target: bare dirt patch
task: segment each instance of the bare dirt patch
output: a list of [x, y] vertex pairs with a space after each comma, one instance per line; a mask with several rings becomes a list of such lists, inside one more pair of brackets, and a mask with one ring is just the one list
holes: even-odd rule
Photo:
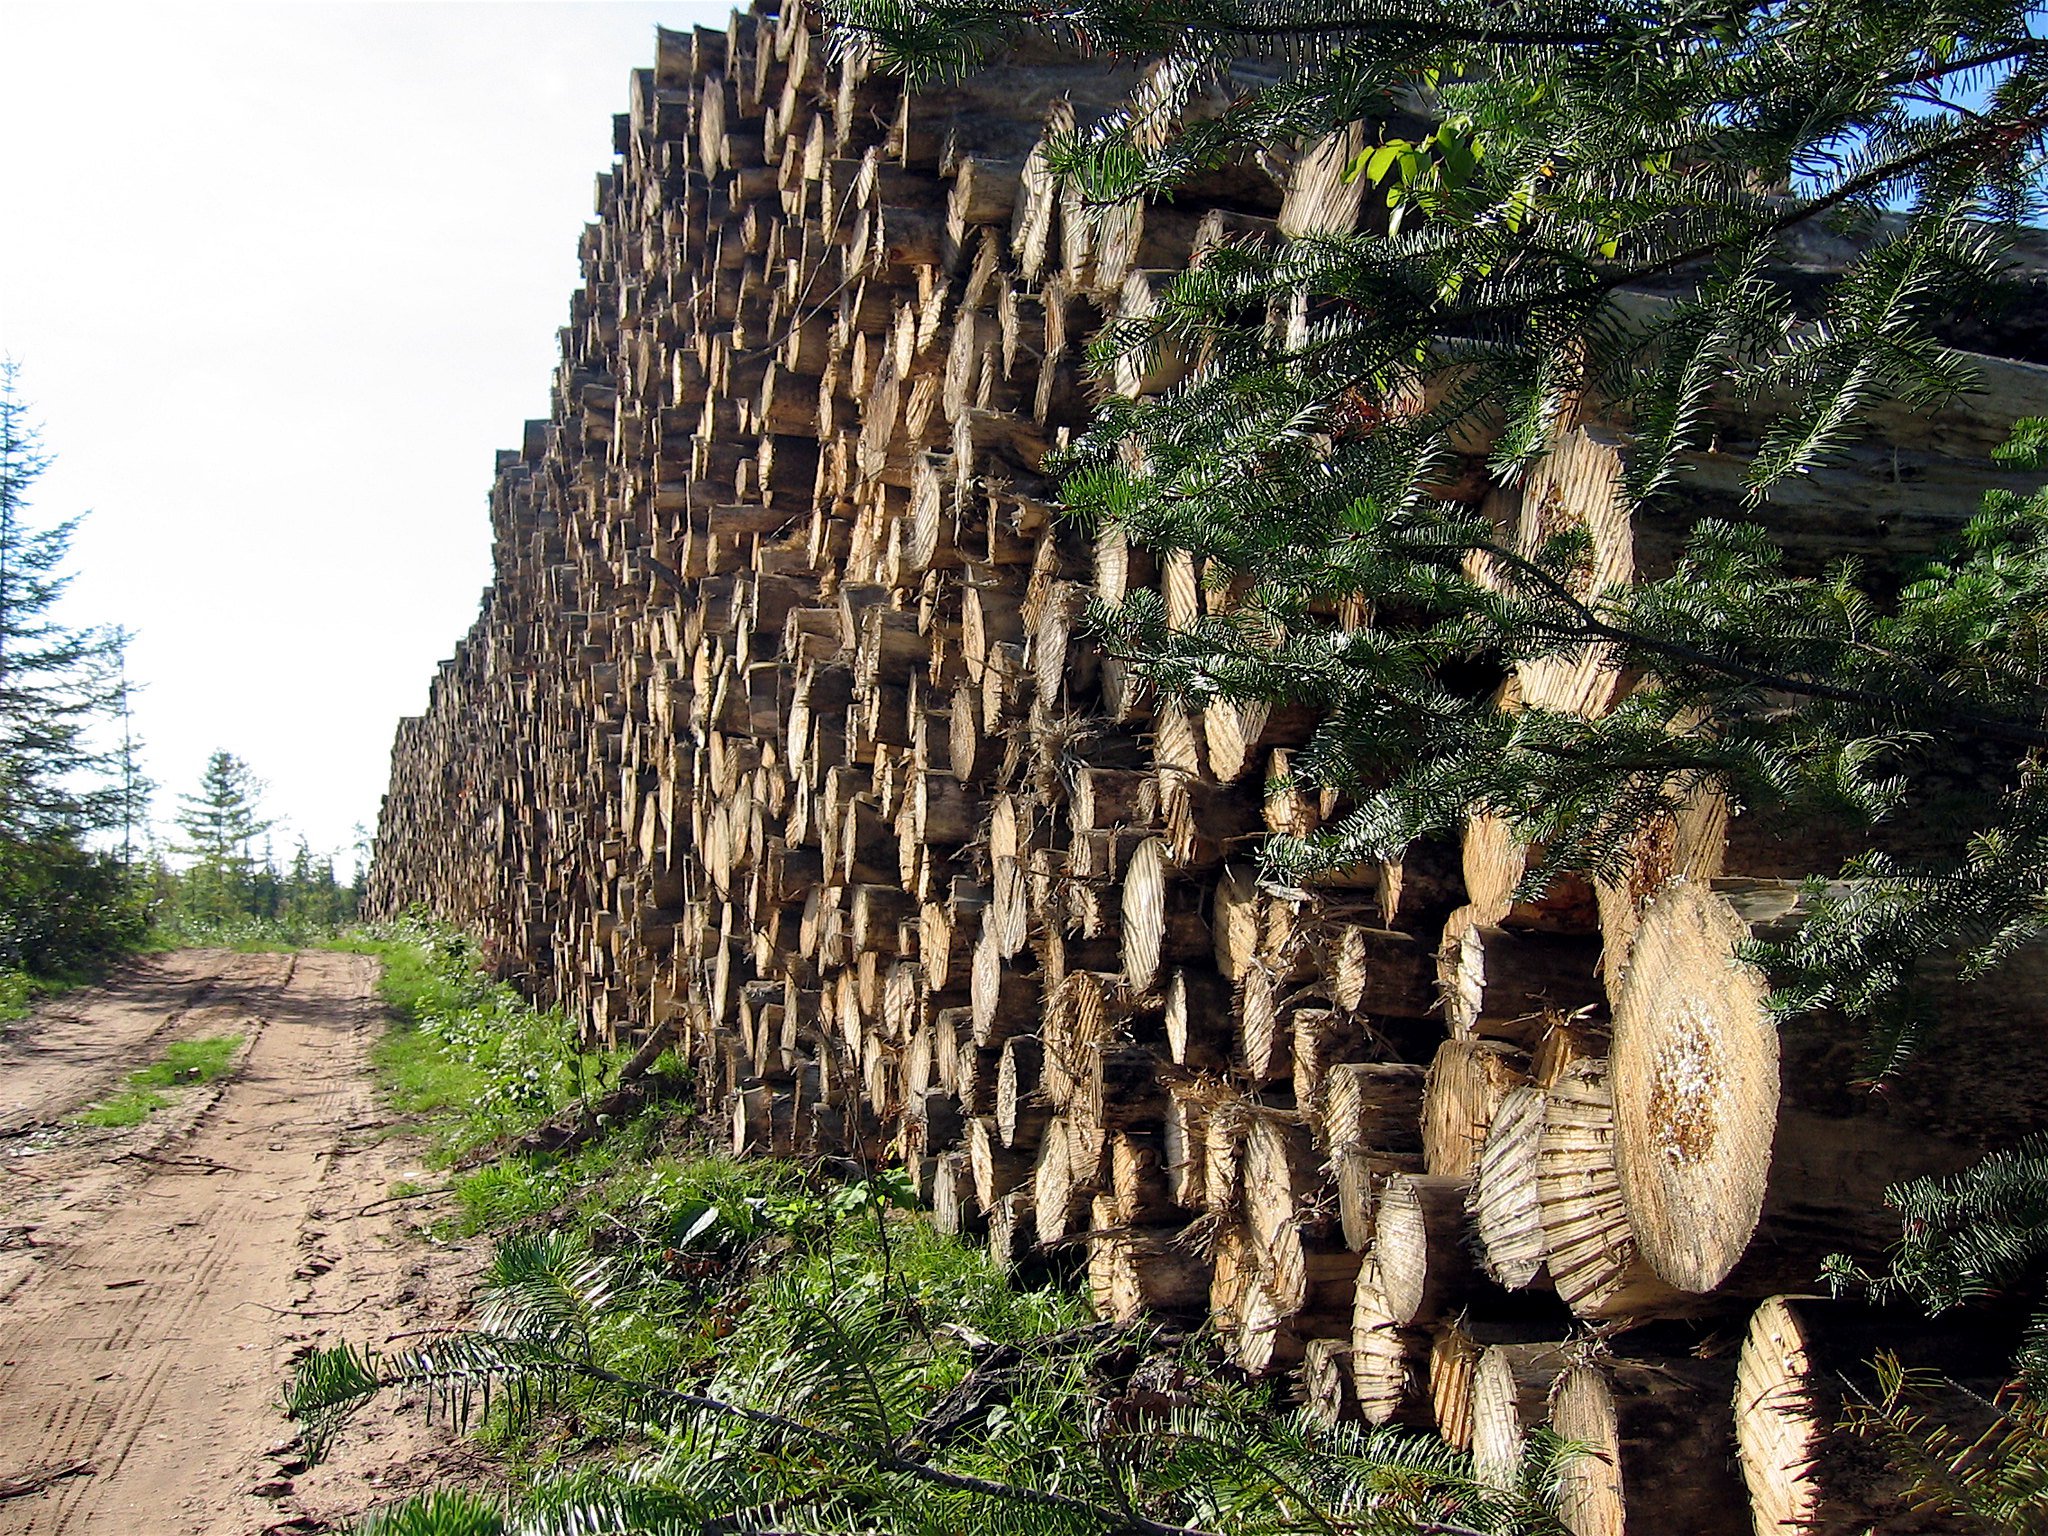
[[[277, 1401], [295, 1354], [341, 1337], [372, 1344], [456, 1320], [472, 1266], [467, 1255], [419, 1236], [420, 1204], [384, 1200], [395, 1180], [418, 1176], [374, 1095], [367, 1057], [381, 1020], [373, 960], [343, 954], [248, 955], [192, 950], [139, 963], [104, 986], [61, 999], [0, 1037], [0, 1536], [151, 1532], [170, 1536], [319, 1531], [475, 1459], [409, 1412], [365, 1415], [331, 1463], [304, 1470]], [[74, 1125], [68, 1117], [154, 1059], [170, 1040], [241, 1035], [238, 1065], [215, 1084], [186, 1090], [142, 1124], [113, 1132]]]

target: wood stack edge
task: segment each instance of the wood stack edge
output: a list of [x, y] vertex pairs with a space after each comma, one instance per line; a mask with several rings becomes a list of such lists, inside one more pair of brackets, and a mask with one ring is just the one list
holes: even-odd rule
[[[1883, 1182], [1943, 1169], [2048, 1119], [2041, 1095], [1981, 1094], [1978, 1069], [1952, 1061], [1883, 1102], [1850, 1091], [1854, 1055], [1823, 1034], [1781, 1039], [1734, 947], [1799, 912], [1798, 876], [1829, 865], [1799, 829], [1750, 827], [1708, 797], [1647, 837], [1627, 877], [1515, 899], [1528, 851], [1500, 824], [1299, 890], [1260, 883], [1255, 854], [1267, 832], [1311, 829], [1342, 805], [1272, 786], [1317, 723], [1297, 710], [1161, 703], [1086, 640], [1087, 608], [1151, 586], [1178, 621], [1234, 601], [1187, 555], [1157, 557], [1058, 521], [1041, 459], [1091, 408], [1080, 349], [1220, 239], [1354, 225], [1365, 213], [1341, 174], [1350, 137], [1216, 173], [1176, 204], [1088, 208], [1044, 172], [1044, 135], [1114, 107], [1135, 78], [1048, 52], [941, 90], [906, 92], [794, 6], [660, 39], [616, 127], [546, 419], [500, 459], [491, 505], [496, 576], [477, 622], [397, 738], [366, 908], [387, 915], [418, 905], [481, 936], [502, 971], [609, 1043], [668, 1028], [733, 1151], [900, 1161], [946, 1228], [981, 1235], [1003, 1262], [1072, 1253], [1105, 1315], [1204, 1314], [1246, 1371], [1293, 1371], [1318, 1414], [1431, 1428], [1503, 1477], [1538, 1424], [1594, 1446], [1566, 1496], [1573, 1531], [1652, 1530], [1850, 1530], [1903, 1512], [1901, 1489], [1842, 1448], [1837, 1364], [1888, 1324], [1807, 1299], [1822, 1253], [1884, 1240]], [[1987, 357], [1979, 402], [1887, 424], [1891, 438], [1772, 511], [1797, 564], [1853, 551], [1920, 552], [1974, 509], [2003, 420], [2048, 406], [2042, 369]], [[1591, 529], [1603, 583], [1668, 569], [1674, 536], [1624, 512], [1625, 424], [1581, 423], [1520, 489], [1490, 484], [1477, 457], [1456, 487], [1530, 544], [1574, 518]], [[2037, 987], [2018, 985], [1975, 1020], [1983, 1074], [2046, 1082]], [[1507, 687], [1524, 702], [1593, 712], [1610, 706], [1618, 677], [1590, 653], [1525, 668]], [[1746, 439], [1737, 415], [1693, 479], [1694, 516], [1734, 505]], [[1120, 390], [1168, 388], [1187, 364], [1169, 355]]]

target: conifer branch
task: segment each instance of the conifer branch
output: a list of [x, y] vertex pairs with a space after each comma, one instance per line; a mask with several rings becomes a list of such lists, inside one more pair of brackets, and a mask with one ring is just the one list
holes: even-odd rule
[[1202, 1528], [1155, 1521], [1131, 1511], [1120, 1511], [1072, 1496], [948, 1471], [917, 1459], [782, 1415], [699, 1393], [690, 1393], [637, 1381], [587, 1361], [563, 1362], [591, 1380], [628, 1389], [636, 1395], [657, 1399], [675, 1407], [717, 1414], [791, 1434], [852, 1453], [886, 1470], [903, 1473], [919, 1481], [972, 1494], [1079, 1514], [1102, 1522], [1113, 1536], [1218, 1536]]
[[1888, 77], [1889, 83], [1900, 87], [1930, 83], [2020, 59], [2030, 59], [2048, 54], [2048, 41], [2027, 40], [1961, 59]]
[[[1603, 619], [1563, 582], [1540, 565], [1500, 545], [1482, 542], [1472, 549], [1523, 574], [1568, 608], [1577, 619], [1575, 626], [1549, 625], [1547, 632], [1560, 638], [1615, 643], [1645, 654], [1659, 656], [1771, 691], [1859, 706], [1879, 715], [1898, 715], [1902, 703], [1898, 696], [1849, 687], [1812, 676], [1778, 672], [1665, 637], [1615, 625]], [[1952, 698], [1943, 702], [1939, 723], [1982, 739], [2031, 748], [2048, 748], [2048, 730], [1977, 714], [1957, 707]], [[1539, 616], [1530, 616], [1531, 630], [1546, 631], [1545, 621]], [[1937, 681], [1921, 673], [1922, 683], [1933, 685]]]
[[1734, 244], [1775, 237], [1812, 221], [1854, 199], [1877, 190], [1921, 168], [1945, 160], [1970, 158], [1961, 151], [1987, 148], [1986, 140], [2005, 139], [2009, 149], [2014, 136], [2048, 130], [2048, 109], [2013, 119], [1985, 120], [1957, 141], [1937, 141], [1851, 176], [1826, 193], [1805, 200], [1786, 213], [1748, 229], [1703, 242], [1659, 259], [1609, 276], [1591, 287], [1588, 295], [1604, 295], [1718, 256]]

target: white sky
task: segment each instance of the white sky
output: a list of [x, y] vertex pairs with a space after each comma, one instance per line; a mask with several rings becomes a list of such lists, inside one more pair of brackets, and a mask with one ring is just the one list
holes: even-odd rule
[[556, 342], [577, 277], [574, 251], [634, 68], [653, 64], [653, 25], [724, 25], [730, 4], [45, 4], [0, 0], [0, 340], [56, 462], [34, 492], [38, 523], [91, 511], [74, 547], [73, 622], [120, 622], [139, 632], [129, 660], [162, 825], [216, 747], [236, 752], [271, 786], [264, 805], [319, 847], [346, 848], [354, 822], [374, 823], [395, 720], [422, 707], [434, 667], [468, 626], [489, 575], [487, 497], [495, 449], [518, 446], [523, 419], [544, 414]]

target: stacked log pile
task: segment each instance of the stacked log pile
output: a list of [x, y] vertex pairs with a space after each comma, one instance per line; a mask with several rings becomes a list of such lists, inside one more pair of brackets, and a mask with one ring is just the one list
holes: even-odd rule
[[[1354, 226], [1362, 204], [1340, 173], [1358, 133], [1212, 175], [1177, 204], [1089, 208], [1045, 174], [1044, 136], [1121, 102], [1137, 78], [1046, 52], [949, 88], [909, 93], [852, 53], [829, 57], [816, 21], [797, 6], [659, 38], [599, 183], [549, 416], [500, 459], [491, 508], [497, 576], [475, 626], [398, 736], [368, 905], [387, 914], [418, 904], [479, 935], [507, 972], [608, 1043], [668, 1035], [734, 1151], [900, 1161], [947, 1228], [982, 1235], [1003, 1261], [1071, 1252], [1105, 1315], [1206, 1314], [1243, 1369], [1291, 1371], [1322, 1414], [1432, 1427], [1502, 1476], [1539, 1423], [1596, 1447], [1566, 1501], [1574, 1531], [1621, 1532], [1682, 1506], [1690, 1529], [1847, 1529], [1902, 1513], [1883, 1478], [1835, 1476], [1831, 1328], [1860, 1340], [1871, 1324], [1777, 1295], [1810, 1287], [1820, 1254], [1884, 1238], [1877, 1190], [2048, 1120], [2039, 1096], [1933, 1076], [1879, 1103], [1848, 1089], [1854, 1054], [1820, 1031], [1781, 1040], [1734, 948], [1760, 925], [1797, 921], [1797, 877], [1827, 864], [1814, 841], [1746, 827], [1713, 803], [1646, 836], [1629, 878], [1515, 899], [1528, 853], [1503, 826], [1476, 819], [1462, 843], [1298, 889], [1259, 881], [1259, 840], [1333, 815], [1334, 800], [1271, 787], [1316, 723], [1298, 711], [1223, 704], [1193, 714], [1149, 695], [1086, 640], [1086, 610], [1150, 585], [1182, 619], [1233, 601], [1192, 559], [1083, 536], [1055, 516], [1041, 460], [1090, 410], [1080, 348], [1220, 239]], [[1971, 511], [2005, 421], [2048, 406], [2048, 371], [1985, 358], [1989, 394], [1943, 414], [1886, 421], [1890, 440], [1769, 509], [1801, 562], [1853, 549], [1921, 550]], [[1600, 584], [1669, 567], [1672, 527], [1634, 526], [1616, 492], [1629, 448], [1618, 423], [1575, 426], [1520, 489], [1461, 481], [1530, 545], [1575, 519], [1592, 529]], [[1622, 684], [1593, 654], [1526, 668], [1508, 687], [1528, 703], [1598, 712]], [[2040, 1084], [2039, 1039], [1991, 1009], [1970, 1026], [1995, 1081]], [[1699, 512], [1736, 507], [1745, 437], [1737, 414], [1689, 483]], [[1169, 356], [1118, 389], [1162, 389], [1186, 364]]]

